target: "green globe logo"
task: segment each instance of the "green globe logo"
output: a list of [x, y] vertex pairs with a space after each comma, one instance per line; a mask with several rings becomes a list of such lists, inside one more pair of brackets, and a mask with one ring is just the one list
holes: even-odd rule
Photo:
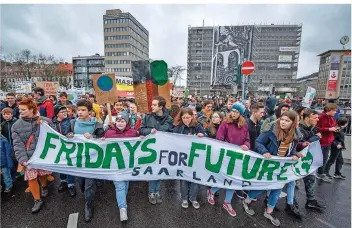
[[295, 163], [293, 165], [293, 171], [296, 176], [305, 176], [309, 174], [310, 169], [313, 162], [313, 157], [311, 153], [309, 152], [307, 152], [306, 156]]

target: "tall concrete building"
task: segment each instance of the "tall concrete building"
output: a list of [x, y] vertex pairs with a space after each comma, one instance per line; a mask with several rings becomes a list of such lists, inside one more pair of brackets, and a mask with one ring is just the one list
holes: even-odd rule
[[91, 88], [93, 87], [92, 76], [95, 74], [99, 74], [104, 73], [104, 56], [100, 56], [99, 54], [94, 54], [96, 55], [88, 56], [82, 56], [74, 57], [72, 58], [73, 68], [74, 87], [81, 88], [85, 87], [86, 88]]
[[319, 74], [318, 79], [316, 98], [335, 99], [339, 98], [343, 100], [347, 99], [351, 99], [351, 50], [329, 50], [325, 52], [320, 54], [319, 53], [320, 59]]
[[314, 88], [315, 89], [317, 88], [318, 78], [319, 72], [315, 72], [315, 73], [297, 79], [297, 85], [298, 87], [297, 92], [296, 94], [301, 97], [304, 97], [307, 91], [307, 88], [310, 87]]
[[[275, 25], [270, 25], [223, 26], [209, 27], [188, 27], [188, 53], [187, 76], [187, 84], [191, 94], [205, 95], [212, 94], [226, 94], [237, 91], [237, 86], [235, 82], [238, 73], [236, 69], [238, 65], [247, 60], [252, 60], [256, 65], [256, 70], [251, 76], [249, 80], [248, 87], [249, 92], [253, 94], [268, 94], [275, 90], [275, 94], [288, 93], [296, 93], [296, 80], [301, 38], [302, 25]], [[242, 89], [238, 86], [239, 91]]]
[[104, 30], [104, 41], [105, 63], [105, 72], [115, 72], [117, 76], [132, 76], [131, 67], [131, 61], [138, 60], [149, 60], [149, 33], [142, 24], [138, 21], [129, 13], [125, 13], [118, 9], [106, 10], [106, 14], [103, 16]]

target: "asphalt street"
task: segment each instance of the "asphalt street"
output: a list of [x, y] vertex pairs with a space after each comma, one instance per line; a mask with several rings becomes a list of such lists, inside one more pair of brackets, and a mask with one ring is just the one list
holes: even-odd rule
[[[76, 197], [70, 198], [67, 192], [57, 193], [57, 187], [60, 183], [56, 174], [56, 180], [49, 185], [50, 196], [45, 199], [45, 205], [37, 215], [30, 214], [33, 201], [31, 194], [25, 192], [27, 184], [22, 180], [16, 182], [14, 192], [7, 195], [2, 194], [1, 205], [1, 227], [8, 228], [37, 228], [41, 227], [54, 228], [67, 227], [69, 215], [73, 213], [78, 213], [78, 227], [91, 227], [160, 228], [174, 228], [178, 227], [187, 228], [200, 227], [204, 228], [225, 227], [235, 227], [258, 228], [274, 227], [268, 220], [263, 217], [263, 196], [253, 203], [253, 207], [256, 212], [256, 216], [249, 216], [243, 210], [241, 201], [234, 195], [232, 204], [237, 213], [237, 217], [231, 217], [222, 207], [224, 196], [224, 191], [220, 191], [220, 196], [216, 198], [216, 203], [213, 207], [206, 201], [206, 187], [201, 188], [198, 197], [201, 207], [197, 210], [191, 206], [187, 209], [181, 209], [180, 186], [178, 181], [163, 181], [161, 185], [163, 201], [161, 205], [150, 205], [147, 199], [147, 182], [134, 182], [130, 184], [129, 192], [127, 197], [129, 221], [122, 223], [120, 222], [113, 183], [105, 181], [104, 185], [98, 188], [95, 203], [95, 211], [93, 220], [88, 224], [84, 222], [84, 202], [83, 195], [80, 191], [77, 184], [76, 188], [78, 193]], [[351, 227], [351, 165], [345, 164], [342, 172], [347, 176], [347, 180], [334, 180], [331, 184], [317, 182], [317, 198], [328, 205], [326, 211], [322, 213], [306, 211], [304, 206], [306, 198], [302, 180], [300, 190], [295, 190], [301, 210], [305, 213], [305, 218], [302, 222], [288, 215], [284, 210], [286, 202], [285, 198], [280, 199], [278, 206], [281, 211], [274, 213], [281, 222], [281, 227], [292, 228], [302, 227], [317, 228], [346, 228]]]

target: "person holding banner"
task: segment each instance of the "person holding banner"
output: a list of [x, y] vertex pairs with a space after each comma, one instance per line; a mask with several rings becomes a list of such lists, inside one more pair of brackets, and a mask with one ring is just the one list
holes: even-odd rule
[[[249, 150], [250, 144], [249, 133], [245, 118], [244, 119], [245, 107], [241, 103], [237, 102], [231, 107], [231, 111], [226, 120], [222, 122], [218, 130], [216, 137], [217, 140], [224, 141], [236, 145], [241, 146], [241, 149], [245, 151]], [[231, 203], [233, 194], [234, 194], [234, 190], [228, 189], [226, 191], [225, 199], [223, 204], [223, 208], [232, 216], [236, 216], [236, 211], [232, 207]], [[215, 205], [214, 194], [220, 189], [216, 187], [212, 187], [211, 189], [208, 189], [207, 194], [208, 201], [211, 205]]]
[[[298, 140], [296, 132], [296, 127], [298, 118], [298, 114], [294, 111], [288, 111], [282, 113], [280, 118], [271, 124], [266, 127], [256, 140], [256, 152], [263, 155], [265, 159], [269, 159], [273, 156], [286, 157], [292, 157], [292, 160], [297, 161], [299, 156], [296, 151]], [[267, 202], [265, 211], [264, 213], [264, 217], [270, 220], [272, 224], [276, 226], [280, 226], [280, 221], [273, 215], [273, 211], [279, 198], [282, 189], [271, 189]], [[251, 216], [255, 214], [254, 210], [250, 207], [250, 203], [259, 195], [266, 190], [249, 190], [247, 197], [243, 202], [244, 211]], [[292, 205], [293, 207], [293, 202], [287, 202]]]
[[[106, 131], [103, 138], [125, 138], [136, 137], [138, 136], [138, 132], [129, 125], [129, 117], [128, 113], [124, 112], [121, 112], [117, 114], [115, 124]], [[128, 191], [129, 181], [114, 181], [116, 196], [116, 198], [120, 212], [120, 221], [124, 221], [128, 220], [127, 211], [127, 203], [126, 198]]]
[[[199, 137], [204, 137], [205, 132], [201, 124], [196, 121], [193, 117], [193, 113], [192, 109], [188, 108], [182, 108], [179, 113], [174, 120], [174, 126], [173, 133], [183, 134], [188, 135], [195, 135]], [[195, 183], [181, 180], [181, 196], [182, 202], [181, 206], [184, 208], [188, 208], [188, 199], [192, 204], [195, 209], [199, 209], [201, 204], [197, 201], [197, 197], [199, 185]]]
[[217, 111], [218, 112], [214, 112], [212, 116], [211, 123], [210, 123], [208, 128], [205, 131], [205, 133], [207, 137], [215, 139], [216, 137], [217, 132], [221, 124], [224, 119], [224, 116], [221, 112]]
[[[12, 127], [13, 146], [16, 158], [20, 164], [24, 167], [25, 173], [25, 178], [28, 182], [29, 188], [32, 195], [34, 199], [34, 205], [32, 209], [32, 213], [36, 213], [39, 212], [44, 202], [41, 199], [41, 197], [48, 197], [47, 179], [47, 175], [52, 173], [49, 171], [38, 169], [33, 169], [27, 168], [27, 163], [33, 154], [36, 148], [40, 131], [40, 125], [41, 121], [46, 121], [54, 130], [55, 127], [50, 119], [43, 117], [39, 116], [38, 108], [36, 104], [33, 99], [24, 98], [21, 102], [19, 102], [20, 119], [16, 121]], [[38, 178], [41, 184], [41, 195], [38, 182]]]
[[[141, 127], [139, 131], [140, 135], [145, 136], [156, 133], [157, 131], [170, 132], [172, 131], [172, 119], [169, 115], [166, 109], [166, 101], [162, 96], [158, 96], [153, 99], [151, 108], [153, 113], [146, 114], [143, 118]], [[160, 186], [161, 180], [155, 180], [153, 181], [149, 181], [149, 202], [154, 205], [157, 203], [162, 203], [160, 192]]]

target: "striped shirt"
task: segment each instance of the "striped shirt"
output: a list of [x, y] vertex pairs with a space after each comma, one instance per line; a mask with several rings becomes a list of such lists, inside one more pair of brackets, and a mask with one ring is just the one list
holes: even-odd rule
[[283, 157], [287, 156], [286, 155], [287, 150], [289, 149], [290, 143], [286, 143], [282, 141], [279, 147], [278, 152], [278, 156]]

